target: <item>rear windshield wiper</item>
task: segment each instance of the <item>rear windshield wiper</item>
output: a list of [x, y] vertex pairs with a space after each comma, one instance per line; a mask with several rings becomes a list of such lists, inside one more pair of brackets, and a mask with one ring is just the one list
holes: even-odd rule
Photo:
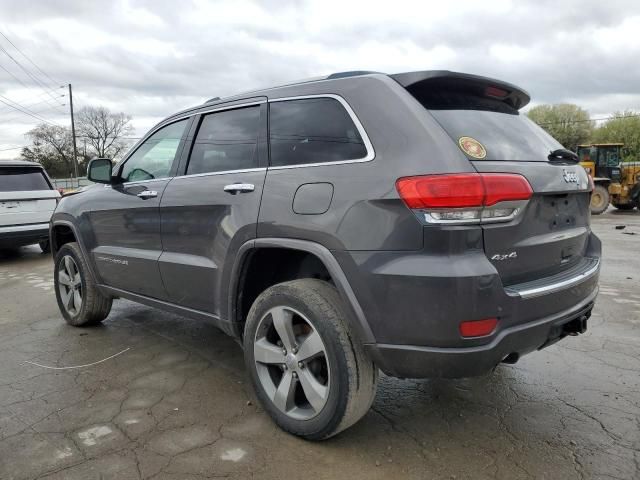
[[567, 149], [561, 148], [563, 149], [557, 149], [550, 152], [547, 158], [550, 161], [568, 160], [575, 163], [579, 163], [579, 158], [577, 154]]

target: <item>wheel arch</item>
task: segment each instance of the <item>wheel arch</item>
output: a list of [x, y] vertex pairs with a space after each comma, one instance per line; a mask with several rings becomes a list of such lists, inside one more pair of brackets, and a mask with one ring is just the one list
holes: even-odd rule
[[261, 238], [246, 242], [239, 249], [232, 268], [228, 294], [228, 316], [234, 336], [241, 339], [243, 334], [245, 319], [241, 310], [242, 293], [247, 284], [247, 271], [251, 264], [252, 257], [258, 252], [270, 249], [278, 249], [306, 253], [317, 259], [327, 272], [350, 313], [348, 320], [358, 340], [363, 343], [370, 343], [374, 342], [373, 334], [367, 322], [363, 311], [342, 269], [333, 255], [327, 248], [315, 242], [297, 239], [277, 238]]
[[66, 243], [73, 242], [77, 243], [84, 257], [89, 268], [89, 273], [94, 281], [97, 282], [99, 277], [96, 276], [91, 259], [88, 254], [81, 236], [76, 225], [72, 221], [65, 219], [56, 219], [51, 221], [50, 230], [50, 237], [52, 256], [55, 257], [59, 249]]

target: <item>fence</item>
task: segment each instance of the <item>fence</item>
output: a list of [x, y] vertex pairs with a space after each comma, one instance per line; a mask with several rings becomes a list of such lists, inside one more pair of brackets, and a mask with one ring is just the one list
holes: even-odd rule
[[52, 183], [53, 183], [55, 188], [60, 188], [69, 189], [76, 188], [92, 184], [86, 177], [80, 177], [78, 178], [51, 179]]

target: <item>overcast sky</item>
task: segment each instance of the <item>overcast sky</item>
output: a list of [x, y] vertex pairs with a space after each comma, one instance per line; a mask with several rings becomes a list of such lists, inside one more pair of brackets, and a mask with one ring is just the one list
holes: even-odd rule
[[[1, 35], [0, 46], [32, 74], [28, 75], [0, 48], [0, 100], [13, 100], [48, 121], [69, 125], [67, 90], [54, 87], [73, 83], [75, 109], [87, 105], [102, 105], [131, 115], [138, 136], [166, 115], [210, 98], [339, 71], [361, 69], [394, 72], [430, 69], [447, 69], [496, 77], [517, 84], [530, 92], [534, 103], [574, 102], [589, 110], [592, 116], [605, 116], [617, 110], [640, 110], [640, 3], [636, 0], [549, 1], [543, 0], [428, 1], [289, 1], [119, 0], [101, 1], [73, 0], [0, 0], [0, 31], [27, 56], [23, 56]], [[19, 151], [6, 149], [27, 144], [24, 134], [39, 121], [0, 102], [0, 158], [18, 157]]]

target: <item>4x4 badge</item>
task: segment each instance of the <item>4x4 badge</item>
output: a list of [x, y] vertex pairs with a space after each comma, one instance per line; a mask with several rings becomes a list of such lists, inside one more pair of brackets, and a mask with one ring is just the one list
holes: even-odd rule
[[518, 252], [514, 251], [509, 253], [503, 254], [496, 254], [491, 257], [491, 260], [497, 261], [501, 261], [506, 260], [517, 258], [517, 253]]

